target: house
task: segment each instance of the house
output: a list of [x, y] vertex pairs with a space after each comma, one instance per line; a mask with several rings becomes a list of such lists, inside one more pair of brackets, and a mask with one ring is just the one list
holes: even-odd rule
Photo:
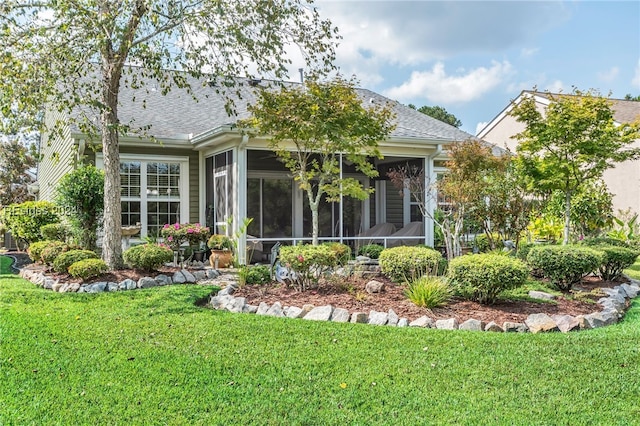
[[[640, 160], [618, 163], [612, 168], [604, 172], [603, 179], [613, 196], [613, 206], [614, 212], [621, 210], [629, 210], [636, 213], [640, 213]], [[512, 137], [526, 129], [523, 123], [517, 122], [515, 118], [509, 114], [513, 104], [519, 104], [525, 96], [533, 96], [537, 106], [542, 113], [549, 104], [550, 100], [546, 93], [525, 90], [521, 92], [519, 96], [486, 125], [476, 136], [488, 142], [508, 149], [515, 152], [518, 141]], [[626, 100], [610, 99], [615, 121], [617, 124], [624, 123], [630, 123], [640, 119], [640, 102]], [[633, 144], [634, 147], [640, 147], [640, 139]]]
[[[205, 76], [199, 80], [189, 77], [196, 100], [184, 90], [175, 89], [164, 96], [155, 82], [148, 80], [136, 90], [122, 87], [120, 96], [119, 119], [133, 127], [147, 126], [155, 141], [132, 134], [120, 137], [122, 226], [141, 224], [141, 237], [158, 235], [159, 229], [164, 223], [187, 222], [206, 223], [219, 233], [230, 221], [236, 229], [247, 218], [253, 218], [247, 230], [252, 239], [266, 246], [264, 251], [277, 242], [294, 243], [310, 240], [311, 230], [310, 212], [306, 205], [306, 199], [285, 168], [268, 147], [268, 139], [245, 135], [236, 126], [238, 119], [248, 118], [247, 105], [256, 100], [256, 89], [273, 83], [266, 80], [236, 79], [236, 88], [230, 89]], [[412, 222], [423, 220], [418, 205], [389, 182], [386, 173], [391, 168], [409, 163], [423, 167], [431, 179], [444, 170], [445, 146], [474, 136], [366, 89], [357, 89], [363, 103], [390, 104], [396, 115], [396, 127], [388, 139], [378, 143], [384, 159], [373, 160], [379, 172], [378, 179], [360, 177], [346, 161], [342, 165], [344, 175], [358, 177], [365, 186], [376, 188], [368, 200], [360, 201], [345, 197], [341, 203], [322, 204], [320, 210], [320, 240], [353, 242], [355, 236], [376, 224], [391, 223], [399, 230]], [[56, 182], [82, 160], [101, 166], [103, 161], [99, 147], [70, 121], [58, 136], [44, 135], [40, 151], [44, 157], [38, 168], [39, 198], [45, 200], [52, 200]], [[414, 241], [433, 245], [433, 223], [428, 223]], [[233, 101], [235, 110], [231, 115], [227, 112], [225, 92]]]

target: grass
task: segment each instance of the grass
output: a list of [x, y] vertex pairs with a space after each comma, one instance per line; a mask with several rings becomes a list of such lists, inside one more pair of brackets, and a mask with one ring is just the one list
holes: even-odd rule
[[638, 280], [640, 280], [640, 257], [633, 265], [624, 271], [626, 275], [627, 275], [632, 278]]
[[[335, 324], [219, 312], [196, 307], [195, 302], [209, 294], [210, 286], [171, 286], [125, 292], [96, 294], [58, 294], [38, 288], [14, 275], [2, 275], [0, 285], [0, 424], [146, 424], [195, 425], [258, 424], [262, 425], [359, 424], [409, 425], [414, 424], [638, 424], [640, 389], [636, 383], [640, 373], [640, 304], [636, 301], [622, 323], [606, 328], [570, 334], [506, 334], [382, 327], [353, 324]], [[6, 271], [6, 261], [0, 256], [2, 271]]]

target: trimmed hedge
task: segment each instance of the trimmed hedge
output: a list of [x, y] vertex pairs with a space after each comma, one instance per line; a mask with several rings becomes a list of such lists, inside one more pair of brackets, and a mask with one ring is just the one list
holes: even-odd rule
[[351, 248], [347, 245], [342, 243], [336, 242], [328, 242], [323, 244], [327, 246], [336, 253], [336, 259], [338, 265], [346, 265], [351, 258]]
[[562, 291], [569, 291], [573, 285], [579, 283], [584, 276], [596, 270], [603, 264], [604, 256], [601, 252], [587, 247], [571, 245], [563, 246], [540, 246], [532, 247], [527, 256], [527, 263], [533, 268], [541, 272], [544, 277], [549, 279], [550, 283]]
[[42, 262], [42, 251], [46, 248], [52, 243], [57, 242], [52, 240], [43, 240], [45, 241], [40, 241], [32, 243], [28, 246], [27, 252], [31, 260], [35, 262]]
[[65, 242], [69, 234], [69, 229], [64, 224], [60, 223], [53, 223], [42, 226], [40, 229], [41, 236], [46, 240], [57, 241]]
[[80, 278], [83, 280], [97, 276], [98, 276], [108, 271], [108, 267], [102, 259], [91, 258], [76, 262], [69, 266], [68, 270], [69, 274], [76, 278]]
[[384, 249], [380, 254], [379, 261], [382, 273], [386, 275], [392, 280], [398, 282], [416, 279], [424, 275], [437, 275], [438, 267], [442, 259], [441, 253], [431, 248], [425, 247], [414, 247], [402, 246], [398, 247]]
[[56, 258], [61, 254], [70, 250], [78, 249], [78, 247], [74, 245], [67, 244], [63, 242], [57, 241], [50, 241], [48, 245], [41, 251], [41, 258], [42, 262], [48, 265], [52, 265]]
[[380, 245], [376, 244], [369, 244], [363, 246], [359, 248], [358, 253], [358, 255], [370, 257], [368, 258], [372, 259], [378, 259], [380, 255], [380, 254], [384, 249], [384, 247]]
[[279, 256], [281, 263], [291, 270], [294, 273], [290, 277], [292, 284], [298, 289], [302, 291], [316, 285], [321, 274], [338, 265], [338, 261], [336, 252], [326, 245], [298, 245], [296, 246], [285, 246], [281, 247]]
[[11, 204], [0, 211], [0, 222], [4, 223], [12, 233], [15, 238], [31, 243], [43, 240], [40, 230], [42, 226], [53, 223], [59, 222], [56, 205], [47, 201], [29, 201], [19, 204]]
[[59, 273], [64, 273], [68, 272], [68, 269], [72, 264], [82, 260], [90, 259], [94, 258], [94, 259], [99, 257], [95, 252], [88, 250], [72, 250], [65, 252], [61, 253], [53, 262], [53, 270]]
[[495, 302], [502, 291], [517, 288], [524, 284], [529, 274], [526, 264], [520, 260], [512, 257], [492, 254], [478, 254], [463, 256], [452, 259], [449, 263], [449, 270], [448, 275], [450, 283], [457, 295], [467, 300], [475, 301], [484, 304], [490, 304]]
[[[477, 248], [480, 253], [485, 253], [495, 250], [491, 248], [486, 234], [475, 235], [474, 244]], [[499, 234], [495, 233], [491, 235], [496, 245], [495, 249], [500, 250], [504, 247], [503, 243], [503, 239], [501, 238]]]
[[637, 251], [630, 248], [619, 246], [611, 246], [594, 246], [593, 248], [601, 252], [604, 257], [602, 264], [598, 267], [598, 275], [602, 280], [609, 281], [616, 280], [621, 277], [623, 270], [634, 264], [640, 253]]
[[155, 270], [164, 264], [173, 260], [173, 251], [168, 247], [150, 243], [131, 247], [123, 252], [123, 259], [128, 265], [134, 269], [149, 271]]

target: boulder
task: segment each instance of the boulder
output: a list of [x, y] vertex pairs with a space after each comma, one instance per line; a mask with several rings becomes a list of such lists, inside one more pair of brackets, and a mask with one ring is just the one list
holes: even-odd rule
[[490, 332], [502, 332], [504, 331], [498, 324], [493, 321], [490, 321], [485, 327], [485, 331]]
[[457, 330], [458, 328], [458, 321], [454, 318], [448, 318], [450, 319], [439, 320], [435, 321], [435, 328], [445, 330]]
[[408, 324], [410, 327], [418, 327], [429, 328], [433, 327], [434, 323], [432, 319], [426, 316], [422, 316], [412, 321]]
[[207, 278], [206, 272], [202, 270], [198, 270], [193, 272], [193, 275], [196, 281], [197, 282], [206, 280]]
[[639, 291], [638, 287], [635, 287], [630, 285], [626, 283], [624, 283], [620, 285], [621, 288], [625, 293], [628, 298], [636, 298], [638, 295]]
[[258, 309], [258, 306], [246, 304], [243, 308], [243, 313], [256, 313]]
[[375, 280], [371, 280], [365, 285], [365, 289], [367, 293], [372, 294], [380, 293], [380, 292], [384, 291], [384, 286], [386, 285], [382, 282]]
[[183, 271], [177, 271], [173, 274], [172, 279], [173, 283], [178, 284], [182, 284], [186, 282], [187, 281], [185, 275], [181, 272]]
[[369, 314], [369, 319], [368, 324], [375, 325], [385, 325], [388, 321], [388, 313], [384, 312], [379, 312], [371, 310]]
[[265, 315], [269, 308], [269, 306], [267, 303], [263, 302], [261, 302], [258, 307], [257, 311], [256, 312], [257, 315]]
[[529, 329], [530, 333], [548, 332], [555, 331], [559, 331], [558, 326], [552, 318], [546, 314], [542, 313], [529, 315], [525, 321], [525, 323]]
[[239, 313], [244, 312], [244, 308], [246, 304], [246, 298], [242, 297], [235, 297], [233, 301], [230, 305], [227, 305], [227, 309], [232, 312], [237, 313]]
[[170, 277], [164, 274], [160, 274], [155, 277], [155, 279], [160, 286], [172, 284], [172, 281]]
[[132, 290], [136, 288], [137, 288], [137, 282], [131, 279], [125, 279], [118, 284], [120, 290]]
[[213, 309], [219, 309], [217, 310], [225, 309], [229, 306], [233, 306], [235, 299], [233, 296], [227, 295], [216, 295], [211, 298], [209, 303]]
[[528, 293], [529, 297], [537, 299], [546, 300], [552, 300], [556, 299], [556, 296], [552, 294], [546, 292], [538, 291], [533, 291], [533, 290]]
[[389, 309], [388, 314], [388, 316], [387, 325], [392, 326], [397, 326], [399, 319], [398, 315], [397, 315], [393, 309]]
[[185, 278], [185, 282], [188, 283], [195, 283], [196, 281], [196, 279], [194, 275], [189, 271], [185, 269], [183, 269], [179, 272], [181, 272]]
[[485, 325], [482, 321], [471, 318], [465, 321], [461, 324], [459, 325], [459, 329], [461, 330], [474, 331], [483, 331]]
[[350, 323], [367, 323], [368, 321], [368, 316], [366, 313], [360, 312], [355, 312], [351, 315], [350, 319]]
[[397, 327], [407, 327], [409, 323], [407, 318], [400, 318], [398, 322]]
[[118, 283], [112, 282], [108, 282], [105, 290], [109, 292], [114, 292], [119, 290], [119, 286]]
[[604, 316], [599, 312], [595, 312], [584, 316], [584, 318], [587, 322], [589, 326], [589, 328], [593, 329], [594, 328], [598, 328], [602, 327], [606, 325]]
[[504, 322], [502, 327], [505, 333], [506, 332], [526, 332], [528, 331], [528, 327], [524, 323], [512, 322]]
[[555, 322], [559, 330], [564, 333], [572, 331], [578, 331], [580, 328], [580, 321], [576, 318], [572, 316], [568, 315], [552, 315], [551, 317]]
[[332, 315], [330, 320], [333, 322], [340, 322], [345, 323], [349, 321], [350, 314], [349, 314], [348, 310], [347, 310], [343, 308], [335, 308], [333, 311]]
[[138, 280], [137, 285], [138, 288], [149, 288], [158, 286], [158, 284], [155, 279], [154, 279], [150, 277], [143, 277]]
[[280, 302], [275, 302], [267, 311], [265, 314], [267, 316], [280, 317], [284, 317], [285, 315], [283, 311], [283, 308]]
[[218, 271], [212, 268], [208, 268], [210, 269], [206, 269], [205, 272], [207, 279], [212, 279], [216, 278], [220, 275]]
[[290, 306], [292, 307], [289, 307], [286, 313], [286, 317], [291, 318], [299, 318], [303, 311], [301, 308], [294, 306]]
[[315, 307], [302, 318], [306, 320], [321, 321], [327, 321], [330, 319], [334, 309], [332, 305], [324, 305], [326, 306]]

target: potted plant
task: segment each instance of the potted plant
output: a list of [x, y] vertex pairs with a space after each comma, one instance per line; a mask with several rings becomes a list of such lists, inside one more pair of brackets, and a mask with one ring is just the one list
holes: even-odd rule
[[209, 228], [198, 223], [192, 224], [188, 223], [181, 226], [184, 228], [186, 238], [192, 252], [193, 260], [202, 261], [204, 260], [204, 247], [209, 237], [210, 232]]
[[211, 250], [210, 262], [212, 267], [217, 268], [226, 268], [232, 263], [232, 253], [233, 244], [231, 239], [225, 235], [221, 234], [213, 234], [209, 239], [207, 243], [208, 246]]

